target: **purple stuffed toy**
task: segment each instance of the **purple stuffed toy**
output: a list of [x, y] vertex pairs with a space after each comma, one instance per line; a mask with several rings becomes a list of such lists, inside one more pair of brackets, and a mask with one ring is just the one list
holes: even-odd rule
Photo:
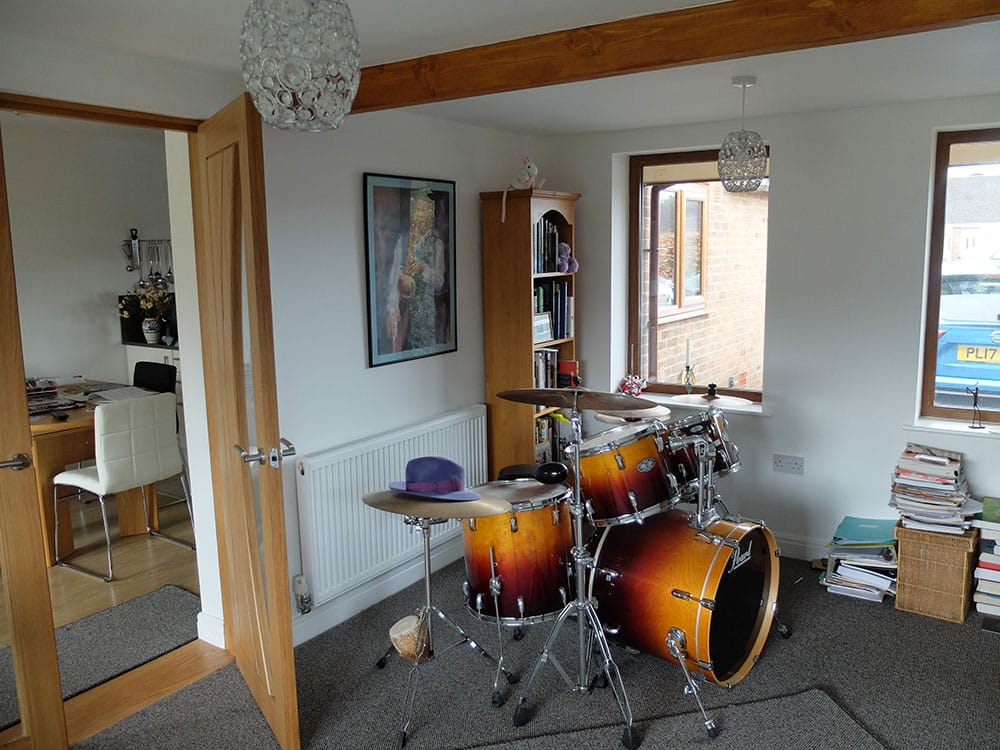
[[557, 271], [562, 272], [575, 273], [579, 267], [578, 261], [572, 257], [571, 249], [568, 243], [560, 242], [558, 246]]

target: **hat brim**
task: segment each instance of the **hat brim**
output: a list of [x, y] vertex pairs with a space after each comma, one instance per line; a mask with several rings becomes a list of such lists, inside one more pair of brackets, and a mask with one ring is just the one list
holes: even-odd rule
[[393, 490], [404, 494], [433, 500], [458, 502], [463, 501], [469, 501], [481, 499], [480, 495], [474, 492], [467, 490], [444, 493], [438, 493], [422, 492], [407, 490], [405, 482], [390, 482], [389, 487]]

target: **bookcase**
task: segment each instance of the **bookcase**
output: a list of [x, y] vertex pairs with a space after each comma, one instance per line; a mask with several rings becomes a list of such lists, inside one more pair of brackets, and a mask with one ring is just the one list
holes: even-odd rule
[[[552, 363], [576, 361], [574, 306], [576, 302], [574, 274], [555, 270], [558, 243], [567, 243], [575, 253], [574, 231], [575, 205], [581, 194], [527, 189], [481, 193], [483, 294], [489, 468], [491, 479], [506, 465], [536, 463], [535, 440], [536, 422], [556, 410], [549, 408], [499, 399], [496, 394], [505, 390], [556, 387]], [[536, 318], [540, 309], [547, 318]]]

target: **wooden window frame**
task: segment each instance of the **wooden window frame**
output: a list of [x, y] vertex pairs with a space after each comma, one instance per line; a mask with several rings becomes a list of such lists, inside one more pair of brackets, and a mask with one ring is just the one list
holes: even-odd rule
[[[929, 241], [924, 341], [922, 356], [922, 375], [920, 395], [920, 416], [943, 419], [969, 421], [971, 417], [971, 399], [968, 407], [939, 406], [934, 404], [937, 363], [937, 351], [944, 244], [947, 186], [951, 147], [956, 144], [992, 141], [1000, 141], [1000, 127], [957, 131], [942, 131], [937, 134], [932, 193], [931, 223]], [[982, 422], [1000, 423], [1000, 411], [989, 411], [983, 410]]]
[[[629, 160], [629, 204], [628, 209], [629, 223], [628, 246], [629, 258], [628, 269], [628, 339], [626, 372], [638, 372], [635, 359], [641, 350], [640, 339], [642, 335], [638, 302], [642, 293], [641, 284], [642, 249], [642, 225], [640, 212], [635, 210], [643, 198], [643, 173], [645, 168], [650, 166], [709, 162], [717, 161], [719, 149], [630, 155]], [[737, 396], [758, 403], [763, 402], [762, 390], [718, 387], [718, 394]], [[707, 309], [706, 304], [696, 307], [678, 308], [677, 312], [664, 317], [667, 321], [674, 322], [705, 314]], [[673, 394], [685, 393], [684, 387], [678, 384], [655, 382], [648, 384], [646, 391]], [[702, 260], [701, 299], [705, 299], [706, 272], [708, 252], [707, 243], [702, 247]], [[703, 234], [707, 233], [707, 210], [708, 202], [707, 197], [703, 202]], [[678, 180], [674, 185], [695, 180]], [[679, 206], [677, 210], [683, 212], [683, 208]]]

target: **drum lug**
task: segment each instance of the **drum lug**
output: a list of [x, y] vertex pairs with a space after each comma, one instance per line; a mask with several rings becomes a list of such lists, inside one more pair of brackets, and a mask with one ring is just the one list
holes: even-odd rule
[[690, 593], [679, 589], [673, 589], [671, 592], [672, 596], [679, 599], [696, 602], [701, 606], [709, 610], [714, 610], [715, 602], [713, 599], [705, 598], [697, 598]]
[[620, 625], [614, 625], [606, 623], [602, 624], [603, 631], [607, 634], [614, 637], [619, 635], [621, 631]]
[[499, 596], [501, 592], [502, 588], [502, 583], [499, 577], [494, 576], [489, 579], [489, 588], [491, 595], [495, 596]]
[[476, 530], [476, 519], [472, 517], [471, 517], [467, 519], [468, 524], [468, 528], [471, 532]]
[[471, 588], [469, 583], [467, 580], [463, 582], [463, 592], [467, 600], [469, 597], [471, 592]]
[[735, 551], [739, 552], [739, 541], [735, 539], [728, 539], [703, 531], [699, 531], [693, 536], [695, 538], [715, 546], [723, 545], [729, 547]]
[[517, 532], [518, 526], [516, 515], [512, 515], [510, 519], [510, 526], [511, 532]]
[[525, 615], [525, 604], [523, 596], [518, 596], [516, 600], [517, 606], [518, 611], [521, 618], [523, 619]]
[[558, 507], [553, 507], [552, 512], [552, 522], [554, 526], [558, 526], [560, 523], [560, 511]]
[[563, 607], [565, 607], [568, 601], [568, 596], [565, 587], [559, 587], [558, 590], [561, 601]]
[[483, 593], [477, 593], [475, 600], [475, 605], [477, 610], [481, 615], [483, 607]]
[[607, 581], [612, 582], [617, 579], [621, 577], [621, 573], [615, 570], [606, 568], [594, 568], [595, 572], [599, 573], [604, 576]]
[[624, 459], [620, 453], [616, 452], [615, 456], [615, 460], [618, 467], [620, 471], [624, 471], [626, 467]]
[[585, 509], [588, 520], [590, 520], [593, 524], [594, 516], [594, 510], [593, 505], [591, 499], [587, 499], [584, 504]]

